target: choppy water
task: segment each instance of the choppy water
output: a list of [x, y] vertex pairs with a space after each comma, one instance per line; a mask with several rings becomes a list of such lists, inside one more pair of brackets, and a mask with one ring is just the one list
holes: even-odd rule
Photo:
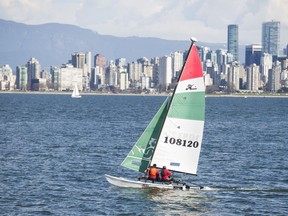
[[288, 161], [287, 157], [288, 143], [287, 123], [288, 105], [288, 98], [206, 98], [206, 116], [205, 131], [197, 177], [183, 176], [191, 184], [203, 185], [207, 189], [199, 191], [172, 191], [118, 188], [111, 185], [104, 178], [105, 173], [118, 176], [136, 177], [137, 173], [121, 168], [120, 164], [165, 98], [161, 97], [119, 96], [84, 96], [80, 99], [72, 99], [67, 95], [0, 94], [0, 215], [7, 215], [288, 215]]

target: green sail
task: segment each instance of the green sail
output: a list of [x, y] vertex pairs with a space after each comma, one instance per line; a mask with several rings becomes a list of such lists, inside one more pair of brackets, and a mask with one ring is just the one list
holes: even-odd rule
[[160, 131], [164, 121], [168, 107], [169, 96], [167, 98], [162, 105], [143, 133], [127, 156], [121, 164], [121, 166], [137, 171], [144, 173], [145, 171], [148, 167], [156, 145], [157, 141], [159, 137]]

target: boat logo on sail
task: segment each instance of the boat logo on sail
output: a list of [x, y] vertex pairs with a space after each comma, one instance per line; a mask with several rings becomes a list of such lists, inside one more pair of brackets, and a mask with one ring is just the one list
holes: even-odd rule
[[154, 149], [156, 145], [157, 139], [153, 138], [151, 138], [148, 144], [148, 145], [145, 150], [144, 154], [145, 158], [146, 158], [150, 159], [154, 150]]
[[196, 86], [193, 84], [188, 84], [187, 88], [185, 89], [188, 90], [197, 90], [197, 86]]

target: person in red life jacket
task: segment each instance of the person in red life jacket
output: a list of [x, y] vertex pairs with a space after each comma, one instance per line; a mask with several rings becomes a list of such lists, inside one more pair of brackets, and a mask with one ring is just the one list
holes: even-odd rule
[[156, 167], [156, 164], [153, 164], [153, 166], [149, 168], [148, 173], [148, 178], [150, 181], [151, 179], [154, 184], [154, 181], [158, 181], [159, 179], [159, 172]]
[[161, 172], [162, 181], [173, 181], [173, 178], [171, 178], [172, 174], [166, 167], [167, 166], [163, 166], [163, 168]]

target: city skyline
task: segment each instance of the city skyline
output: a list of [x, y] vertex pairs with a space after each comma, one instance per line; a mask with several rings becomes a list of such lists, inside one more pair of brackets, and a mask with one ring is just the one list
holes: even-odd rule
[[100, 34], [105, 34], [119, 36], [155, 37], [172, 40], [185, 40], [191, 36], [195, 36], [200, 41], [220, 43], [226, 43], [226, 26], [232, 23], [239, 25], [239, 44], [261, 44], [261, 26], [263, 22], [267, 22], [275, 19], [281, 23], [281, 27], [280, 47], [287, 45], [288, 31], [288, 15], [285, 9], [286, 0], [248, 1], [236, 0], [232, 2], [227, 0], [212, 1], [208, 0], [202, 1], [194, 1], [176, 2], [171, 0], [155, 2], [151, 0], [144, 2], [137, 0], [129, 2], [120, 0], [116, 2], [108, 0], [103, 2], [86, 0], [72, 1], [56, 1], [52, 2], [47, 0], [40, 1], [30, 0], [20, 0], [14, 1], [6, 0], [0, 2], [0, 18], [28, 24], [60, 23], [67, 24], [71, 24], [96, 31]]

